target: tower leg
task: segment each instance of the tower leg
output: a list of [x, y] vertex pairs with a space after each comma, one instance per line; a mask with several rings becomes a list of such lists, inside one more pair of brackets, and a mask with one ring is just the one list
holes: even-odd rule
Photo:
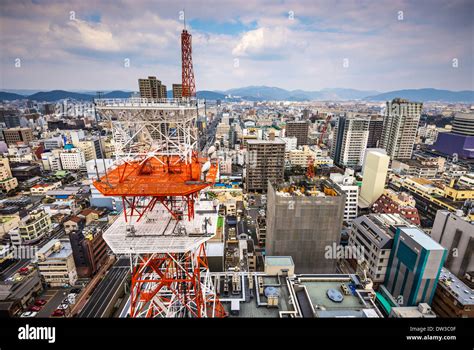
[[132, 269], [132, 274], [130, 304], [130, 317], [225, 317], [226, 313], [217, 296], [212, 279], [209, 273], [204, 243], [195, 250], [184, 253], [167, 253], [135, 256]]

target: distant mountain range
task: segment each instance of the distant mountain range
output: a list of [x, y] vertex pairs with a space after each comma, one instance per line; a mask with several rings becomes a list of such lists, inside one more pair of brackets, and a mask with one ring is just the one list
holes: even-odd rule
[[[225, 99], [233, 101], [245, 100], [252, 101], [276, 101], [280, 100], [293, 101], [309, 101], [313, 100], [322, 101], [341, 101], [354, 100], [377, 101], [386, 101], [398, 97], [407, 99], [413, 101], [425, 102], [430, 101], [474, 103], [474, 91], [469, 90], [461, 91], [440, 90], [431, 88], [417, 89], [409, 89], [393, 91], [382, 93], [375, 91], [368, 91], [352, 89], [336, 88], [324, 89], [317, 91], [293, 90], [286, 90], [278, 87], [258, 86], [245, 87], [220, 91], [211, 91], [205, 90], [197, 92], [197, 97], [212, 100]], [[52, 102], [67, 98], [90, 101], [98, 95], [91, 92], [77, 92], [57, 90], [27, 94], [28, 90], [9, 90], [7, 91], [0, 91], [0, 100], [5, 100], [9, 101], [19, 99], [27, 99], [39, 101]], [[125, 98], [130, 97], [131, 91], [124, 91], [118, 90], [104, 93], [102, 98]], [[172, 98], [172, 91], [168, 91], [167, 96]], [[19, 94], [17, 91], [24, 92]]]

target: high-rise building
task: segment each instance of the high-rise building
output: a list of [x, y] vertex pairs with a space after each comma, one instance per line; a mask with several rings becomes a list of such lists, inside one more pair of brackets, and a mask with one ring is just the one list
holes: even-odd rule
[[286, 129], [285, 136], [288, 137], [296, 137], [297, 141], [297, 146], [308, 145], [309, 126], [309, 122], [307, 121], [290, 121], [286, 123]]
[[373, 204], [383, 193], [390, 159], [387, 155], [377, 151], [371, 151], [367, 153], [365, 164], [363, 171], [363, 178], [360, 195], [362, 201], [369, 206]]
[[347, 167], [352, 167], [361, 166], [363, 161], [365, 151], [367, 147], [367, 143], [369, 134], [369, 124], [370, 120], [367, 116], [351, 115], [340, 116], [334, 129], [334, 136], [331, 151], [331, 155], [336, 164]]
[[387, 150], [387, 154], [393, 159], [411, 159], [413, 148], [415, 143], [417, 131], [422, 109], [422, 103], [416, 102], [410, 102], [407, 100], [398, 98], [386, 103], [386, 111], [384, 116], [383, 131], [380, 146]]
[[173, 98], [182, 98], [182, 84], [172, 84]]
[[19, 142], [28, 143], [32, 141], [33, 141], [33, 137], [32, 130], [29, 128], [22, 128], [18, 128], [4, 129], [3, 132], [5, 142], [9, 145], [13, 145]]
[[357, 217], [358, 207], [359, 187], [356, 183], [353, 170], [347, 167], [345, 174], [331, 173], [330, 178], [346, 195], [346, 199], [344, 211], [344, 221], [349, 223], [350, 222]]
[[267, 197], [266, 256], [291, 256], [295, 264], [295, 268], [298, 273], [336, 273], [336, 256], [327, 257], [327, 251], [332, 247], [339, 244], [344, 212], [345, 194], [338, 189], [332, 182], [324, 180], [316, 180], [311, 183], [304, 181], [292, 184], [280, 183], [269, 183]]
[[268, 141], [270, 140], [247, 140], [247, 150], [246, 171], [245, 182], [247, 192], [255, 192], [253, 191], [264, 192], [267, 190], [268, 182], [283, 182], [284, 177], [285, 155], [285, 143], [280, 140]]
[[420, 229], [415, 227], [399, 227], [396, 231], [385, 280], [384, 285], [397, 300], [401, 306], [414, 306], [420, 303], [426, 303], [430, 305], [434, 296], [440, 274], [447, 255], [447, 250]]
[[352, 221], [351, 230], [349, 236], [349, 246], [358, 248], [363, 254], [364, 261], [367, 261], [367, 273], [374, 283], [379, 284], [384, 282], [386, 276], [390, 255], [392, 249], [394, 237], [397, 227], [409, 227], [414, 226], [397, 214], [370, 214], [361, 216]]
[[457, 215], [446, 210], [438, 210], [435, 219], [431, 234], [432, 238], [448, 250], [448, 254], [445, 265], [449, 270], [460, 278], [464, 277], [465, 273], [470, 271], [474, 271], [474, 222], [467, 221], [465, 217]]
[[155, 99], [166, 98], [166, 85], [164, 88], [165, 93], [163, 94], [162, 82], [153, 76], [150, 76], [146, 79], [139, 79], [139, 85], [140, 97], [145, 98]]
[[163, 99], [167, 98], [167, 89], [166, 85], [163, 85], [163, 83], [160, 87], [160, 98], [165, 98]]
[[437, 139], [433, 148], [437, 151], [450, 156], [456, 155], [460, 158], [465, 159], [474, 159], [474, 113], [459, 113], [455, 115], [452, 125], [452, 132], [442, 132], [438, 133]]
[[376, 115], [374, 115], [370, 117], [369, 126], [369, 134], [367, 144], [367, 148], [376, 148], [379, 146], [380, 140], [382, 136], [383, 126], [383, 117]]

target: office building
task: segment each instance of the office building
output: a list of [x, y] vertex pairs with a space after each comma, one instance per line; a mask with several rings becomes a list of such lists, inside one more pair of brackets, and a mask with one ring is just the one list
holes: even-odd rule
[[369, 133], [369, 125], [370, 119], [366, 116], [362, 116], [351, 114], [348, 115], [340, 116], [334, 129], [334, 136], [331, 151], [331, 156], [336, 164], [346, 167], [352, 167], [361, 166], [367, 145]]
[[370, 115], [369, 128], [369, 134], [367, 144], [367, 148], [375, 148], [379, 147], [380, 140], [382, 136], [383, 126], [383, 117], [376, 115], [372, 115], [371, 117]]
[[291, 138], [292, 137], [296, 137], [297, 141], [297, 146], [308, 145], [309, 126], [309, 122], [307, 121], [290, 121], [285, 124], [287, 125], [286, 126], [285, 137]]
[[358, 209], [359, 186], [357, 185], [353, 170], [347, 167], [345, 174], [333, 173], [330, 174], [330, 178], [346, 195], [346, 200], [344, 210], [344, 221], [349, 223], [357, 217]]
[[62, 152], [60, 154], [61, 163], [63, 170], [80, 170], [85, 167], [86, 161], [85, 155], [83, 151], [78, 148], [74, 148], [65, 150]]
[[182, 98], [182, 84], [172, 84], [173, 98]]
[[327, 249], [339, 243], [344, 213], [345, 195], [339, 188], [329, 181], [323, 180], [315, 180], [311, 182], [303, 181], [299, 183], [269, 183], [267, 197], [266, 256], [291, 256], [295, 264], [295, 272], [300, 273], [336, 273], [336, 254], [330, 258], [326, 257]]
[[403, 99], [398, 98], [386, 103], [386, 109], [384, 117], [383, 129], [380, 147], [386, 149], [388, 155], [393, 159], [411, 159], [413, 148], [415, 143], [417, 131], [422, 109], [422, 103], [408, 101]]
[[457, 155], [458, 158], [465, 159], [474, 159], [474, 113], [457, 113], [454, 118], [451, 132], [439, 132], [437, 139], [433, 147], [435, 150], [448, 156], [452, 156]]
[[14, 145], [20, 142], [27, 144], [32, 141], [33, 141], [33, 137], [32, 130], [28, 128], [23, 128], [19, 127], [17, 128], [5, 129], [3, 130], [3, 134], [5, 142], [9, 145]]
[[438, 284], [432, 304], [433, 311], [442, 318], [474, 318], [474, 290], [468, 286], [455, 275], [445, 268], [442, 268]]
[[99, 137], [94, 137], [84, 140], [80, 141], [73, 145], [83, 151], [86, 161], [103, 158], [102, 150], [101, 145], [101, 141]]
[[386, 155], [377, 151], [371, 151], [367, 153], [365, 164], [363, 171], [364, 172], [360, 195], [360, 199], [364, 202], [364, 205], [371, 206], [383, 193], [385, 187], [385, 183], [387, 175], [390, 158]]
[[449, 271], [461, 278], [469, 271], [474, 271], [474, 221], [470, 222], [463, 217], [445, 210], [438, 210], [435, 219], [431, 234], [432, 238], [448, 250], [448, 254], [445, 265]]
[[73, 286], [77, 280], [77, 273], [71, 245], [69, 240], [64, 240], [52, 239], [39, 250], [36, 255], [37, 263], [39, 271], [46, 285], [53, 287], [62, 287], [66, 285]]
[[247, 153], [245, 183], [247, 192], [264, 192], [267, 190], [269, 181], [277, 183], [283, 182], [284, 176], [285, 154], [285, 142], [278, 140], [271, 141], [265, 140], [247, 140]]
[[166, 86], [162, 85], [161, 81], [154, 76], [150, 76], [146, 79], [139, 79], [139, 85], [140, 97], [145, 98], [154, 99], [167, 98], [166, 91]]
[[376, 285], [383, 283], [385, 279], [389, 262], [390, 254], [392, 249], [394, 237], [397, 227], [407, 227], [414, 226], [398, 214], [370, 214], [356, 218], [352, 222], [348, 245], [351, 247], [357, 247], [359, 251], [363, 251], [363, 257], [366, 262], [367, 269], [366, 271], [368, 275]]
[[401, 306], [415, 306], [422, 302], [431, 305], [441, 271], [447, 255], [447, 250], [431, 238], [421, 229], [414, 227], [399, 227], [395, 233], [394, 240], [386, 275], [384, 285], [397, 300]]

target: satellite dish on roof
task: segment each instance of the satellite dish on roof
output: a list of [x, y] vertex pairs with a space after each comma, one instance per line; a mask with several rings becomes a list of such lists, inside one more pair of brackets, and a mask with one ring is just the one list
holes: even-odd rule
[[327, 290], [327, 297], [332, 301], [337, 303], [341, 303], [342, 302], [344, 298], [342, 294], [339, 290], [331, 288]]

